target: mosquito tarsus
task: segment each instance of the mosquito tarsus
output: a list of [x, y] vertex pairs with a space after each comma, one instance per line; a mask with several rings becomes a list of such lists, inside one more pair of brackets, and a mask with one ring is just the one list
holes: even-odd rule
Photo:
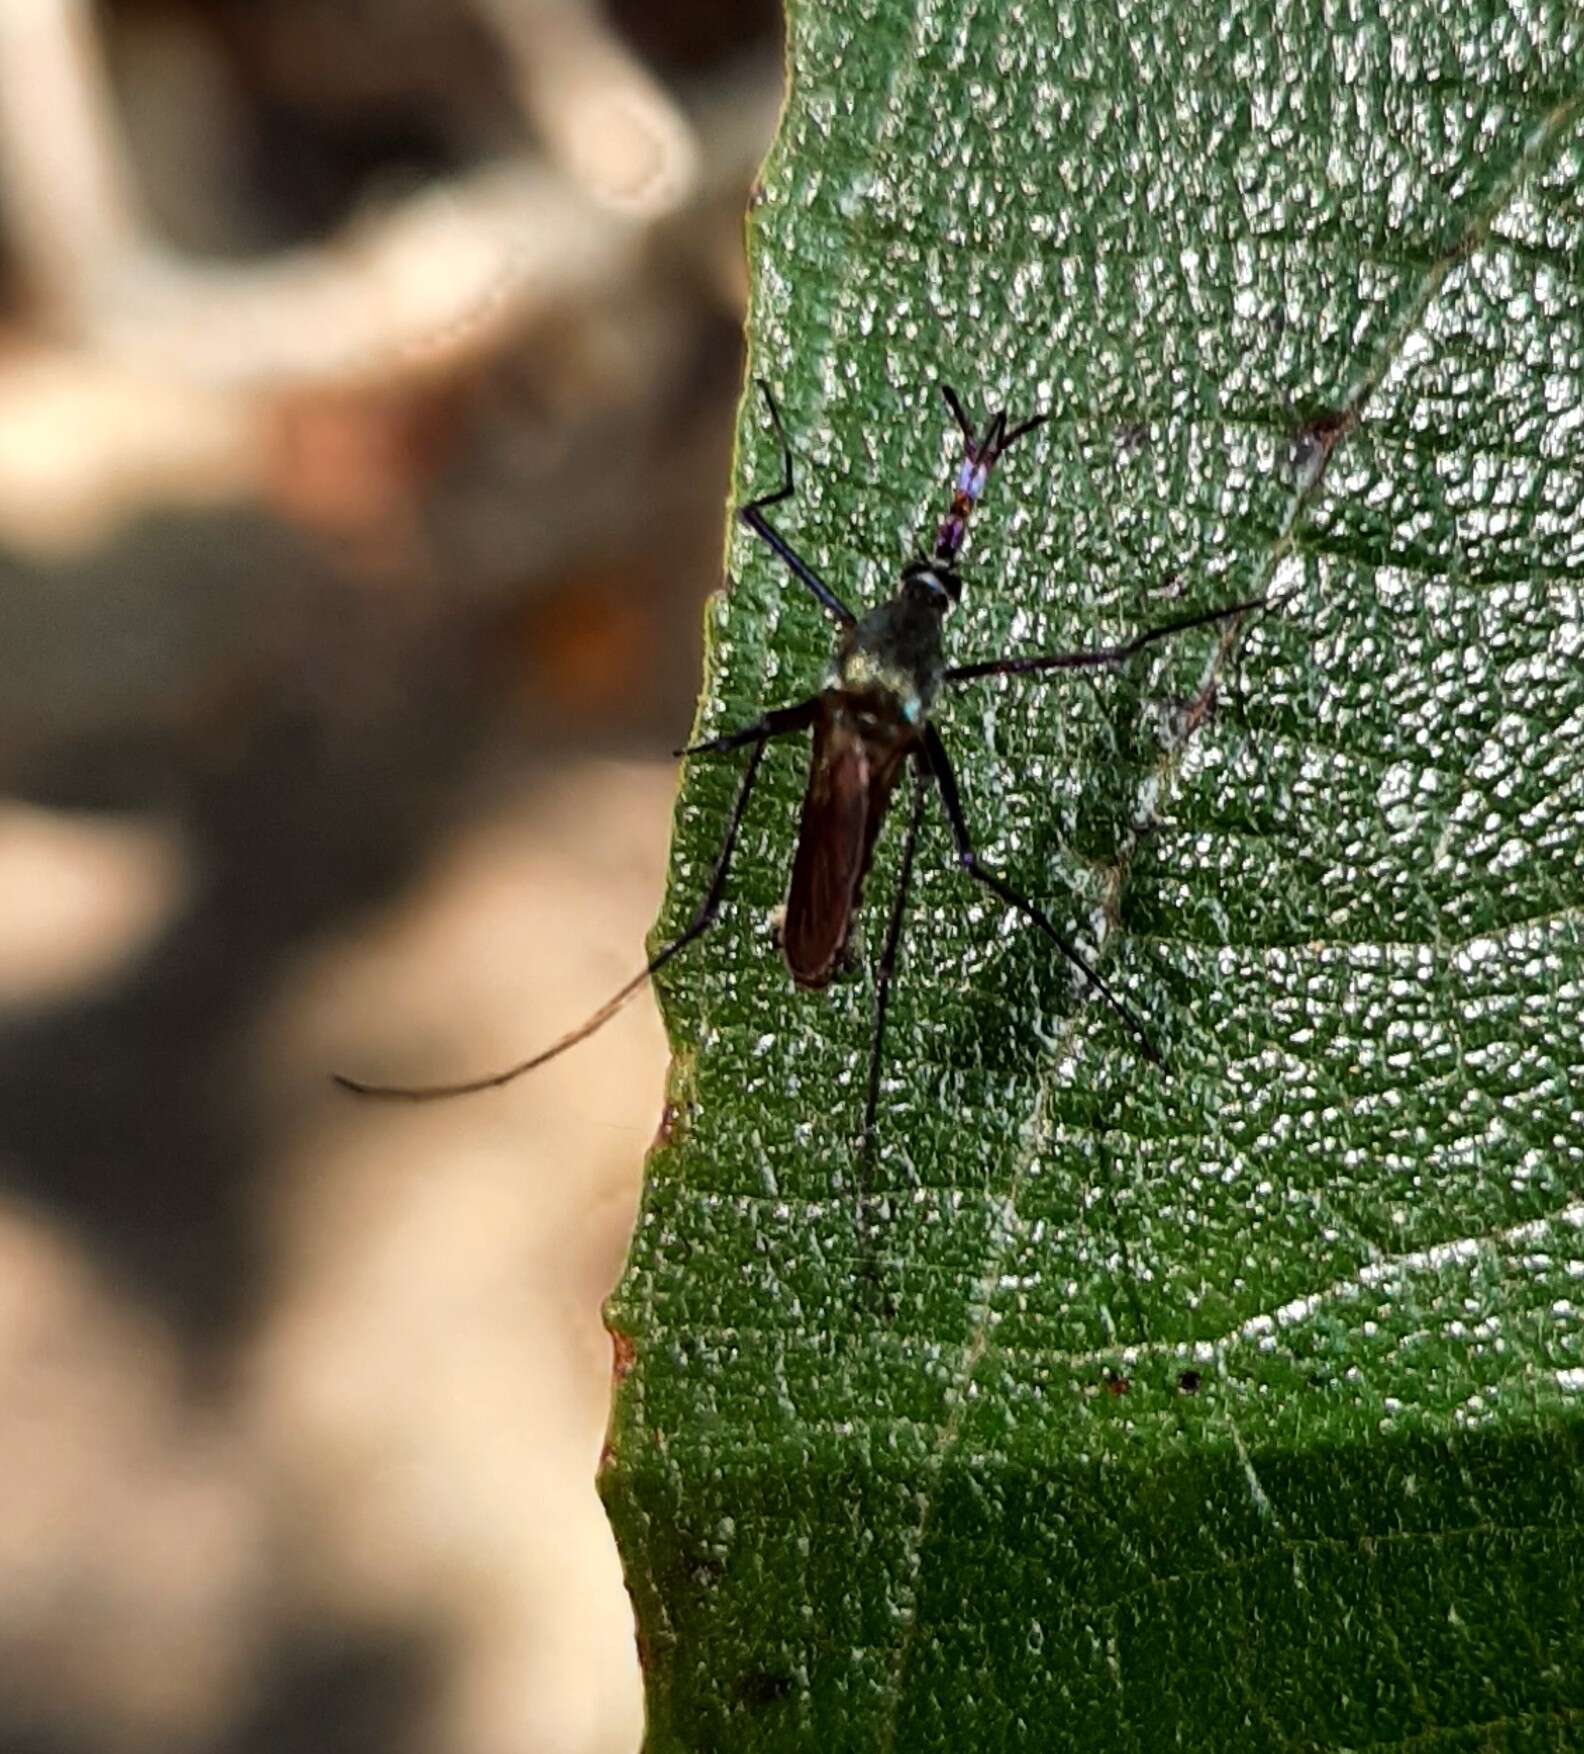
[[944, 660], [943, 623], [964, 589], [955, 565], [975, 509], [1002, 454], [1048, 418], [1042, 412], [1011, 425], [1002, 409], [978, 433], [951, 387], [941, 389], [963, 437], [963, 452], [930, 556], [910, 559], [891, 598], [859, 617], [772, 522], [769, 513], [795, 495], [793, 453], [775, 400], [763, 379], [757, 381], [781, 449], [782, 483], [740, 507], [739, 518], [765, 543], [841, 630], [826, 685], [804, 700], [767, 711], [757, 722], [677, 750], [677, 756], [708, 758], [749, 751], [705, 894], [685, 928], [586, 1020], [542, 1050], [497, 1072], [452, 1083], [424, 1086], [375, 1085], [336, 1074], [336, 1083], [361, 1095], [425, 1102], [501, 1087], [555, 1058], [599, 1030], [647, 981], [717, 923], [742, 823], [770, 742], [807, 730], [812, 732], [810, 763], [781, 934], [781, 948], [796, 986], [822, 990], [844, 966], [877, 839], [903, 771], [911, 768], [914, 793], [886, 930], [874, 972], [873, 1020], [860, 1148], [865, 1155], [874, 1143], [887, 1014], [921, 825], [930, 793], [940, 796], [961, 870], [1035, 927], [1114, 1013], [1149, 1062], [1164, 1063], [1143, 1023], [1085, 956], [1061, 934], [1046, 912], [982, 859], [973, 842], [955, 770], [930, 713], [942, 689], [997, 676], [1046, 676], [1061, 672], [1114, 668], [1156, 643], [1205, 626], [1235, 621], [1267, 606], [1262, 596], [1165, 621], [1119, 644], [1076, 651], [1005, 656], [950, 666]]

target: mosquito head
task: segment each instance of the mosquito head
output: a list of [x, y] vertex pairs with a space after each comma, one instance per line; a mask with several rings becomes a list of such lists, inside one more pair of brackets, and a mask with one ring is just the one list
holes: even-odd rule
[[928, 561], [921, 558], [910, 562], [902, 569], [903, 592], [943, 615], [960, 601], [963, 585], [960, 575], [944, 561]]
[[963, 435], [964, 451], [953, 485], [950, 507], [937, 532], [934, 551], [936, 562], [949, 564], [961, 549], [973, 510], [984, 493], [991, 472], [999, 457], [1018, 439], [1044, 422], [1049, 416], [1040, 413], [1009, 428], [1005, 409], [990, 417], [981, 436], [976, 432], [954, 390], [942, 385], [943, 395]]

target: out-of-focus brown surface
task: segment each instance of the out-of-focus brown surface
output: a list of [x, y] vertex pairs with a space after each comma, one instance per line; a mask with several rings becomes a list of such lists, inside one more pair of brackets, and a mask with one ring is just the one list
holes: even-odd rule
[[647, 997], [575, 1053], [501, 1094], [432, 1107], [362, 1105], [329, 1086], [328, 1070], [421, 1081], [491, 1067], [556, 1036], [633, 972], [660, 895], [677, 743], [691, 720], [701, 597], [717, 583], [731, 406], [740, 377], [740, 211], [778, 104], [776, 22], [768, 7], [690, 0], [663, 9], [539, 0], [135, 0], [101, 6], [33, 0], [0, 8], [0, 1750], [31, 1753], [314, 1750], [577, 1754], [636, 1747], [642, 1706], [626, 1596], [594, 1486], [613, 1365], [598, 1306], [619, 1270], [662, 1089], [664, 1042]]

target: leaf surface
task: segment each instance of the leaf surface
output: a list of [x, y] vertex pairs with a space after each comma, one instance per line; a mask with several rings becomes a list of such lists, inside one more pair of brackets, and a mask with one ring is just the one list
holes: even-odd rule
[[[638, 1614], [654, 1749], [1566, 1749], [1584, 1744], [1584, 591], [1584, 25], [1573, 5], [1472, 0], [1234, 0], [1220, 7], [799, 0], [790, 9], [791, 99], [750, 227], [752, 368], [774, 384], [800, 457], [797, 498], [773, 515], [837, 592], [861, 608], [882, 599], [939, 514], [960, 444], [935, 388], [953, 382], [972, 411], [1052, 412], [999, 468], [969, 537], [953, 660], [1109, 643], [1167, 617], [1265, 592], [1280, 602], [1235, 648], [1193, 633], [1109, 675], [976, 681], [937, 710], [984, 854], [1084, 945], [1150, 1027], [1170, 1066], [1153, 1069], [1038, 936], [957, 870], [938, 809], [924, 831], [892, 1010], [877, 1158], [864, 1199], [854, 1159], [873, 991], [863, 972], [821, 996], [794, 994], [772, 942], [808, 758], [796, 739], [767, 754], [717, 929], [666, 972], [676, 1123], [651, 1160], [641, 1222], [612, 1321], [634, 1339], [603, 1482]], [[771, 554], [734, 530], [727, 591], [713, 602], [701, 735], [739, 726], [820, 686], [833, 629]], [[662, 937], [681, 929], [706, 886], [741, 769], [730, 760], [687, 767]], [[760, 404], [744, 399], [735, 497], [774, 486], [780, 462]], [[880, 945], [906, 812], [900, 798], [867, 888], [868, 958]]]

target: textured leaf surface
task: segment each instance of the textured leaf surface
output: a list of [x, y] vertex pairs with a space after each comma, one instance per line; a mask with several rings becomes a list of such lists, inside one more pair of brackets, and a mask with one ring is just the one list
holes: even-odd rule
[[[938, 815], [925, 833], [894, 1011], [868, 1242], [860, 1234], [853, 1156], [872, 994], [862, 974], [821, 999], [793, 993], [772, 944], [807, 758], [798, 744], [768, 756], [719, 930], [673, 967], [663, 993], [678, 1052], [673, 1139], [656, 1153], [616, 1323], [635, 1339], [604, 1482], [639, 1616], [655, 1749], [1574, 1748], [1584, 1744], [1584, 520], [1584, 25], [1561, 0], [1231, 0], [1217, 7], [806, 0], [791, 9], [792, 98], [751, 227], [753, 366], [777, 386], [803, 465], [785, 528], [844, 596], [871, 604], [931, 527], [957, 447], [933, 386], [953, 381], [972, 407], [1051, 408], [1052, 422], [1002, 465], [970, 538], [954, 656], [1078, 646], [1255, 591], [1284, 597], [1233, 663], [1202, 633], [1115, 677], [973, 684], [939, 711], [983, 850], [1096, 952], [1171, 1060], [1156, 1072], [1030, 932], [956, 872]], [[740, 531], [712, 614], [704, 730], [740, 725], [817, 687], [832, 639], [816, 605]], [[705, 884], [739, 770], [695, 762], [683, 790], [666, 930], [682, 925]], [[745, 401], [736, 494], [774, 484], [774, 441]], [[867, 942], [879, 945], [902, 810], [871, 878]]]

